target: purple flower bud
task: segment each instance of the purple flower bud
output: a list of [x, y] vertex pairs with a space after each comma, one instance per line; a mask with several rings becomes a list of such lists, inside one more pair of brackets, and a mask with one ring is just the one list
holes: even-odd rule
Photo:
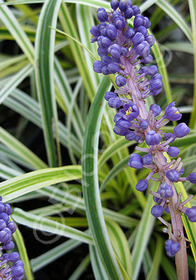
[[170, 214], [169, 206], [167, 204], [166, 207], [165, 206], [164, 211]]
[[122, 19], [116, 19], [114, 25], [115, 23], [115, 27], [120, 30], [122, 30], [126, 25], [126, 21], [125, 21]]
[[150, 81], [150, 88], [148, 89], [152, 90], [156, 90], [161, 89], [163, 85], [161, 80], [159, 79], [155, 79], [152, 77]]
[[190, 132], [190, 128], [184, 123], [181, 123], [177, 125], [174, 129], [174, 135], [179, 138], [181, 138], [188, 134]]
[[161, 139], [161, 138], [160, 134], [156, 133], [154, 130], [150, 130], [147, 135], [145, 139], [147, 145], [151, 146], [152, 145], [158, 145], [160, 143]]
[[0, 231], [0, 243], [4, 243], [5, 244], [11, 241], [12, 237], [12, 235], [11, 231], [7, 228], [6, 228]]
[[100, 22], [104, 22], [107, 21], [108, 17], [108, 15], [105, 9], [103, 8], [98, 8], [97, 13], [97, 17]]
[[9, 254], [7, 259], [9, 259], [7, 260], [13, 263], [18, 262], [16, 261], [20, 260], [20, 256], [17, 252], [13, 252]]
[[149, 55], [150, 51], [150, 47], [149, 44], [145, 41], [143, 41], [143, 42], [136, 46], [135, 50], [138, 55], [141, 56], [145, 57]]
[[0, 203], [0, 213], [5, 212], [5, 204], [1, 202]]
[[[163, 201], [162, 199], [155, 196], [153, 196], [154, 203], [155, 202], [159, 204]], [[160, 190], [159, 191], [158, 189], [157, 194], [160, 194]]]
[[153, 113], [155, 117], [159, 115], [161, 112], [161, 107], [160, 106], [156, 104], [152, 104], [150, 107], [150, 109]]
[[171, 121], [176, 121], [181, 119], [182, 115], [176, 107], [173, 106], [175, 106], [175, 102], [172, 102], [166, 107], [165, 112], [165, 117]]
[[163, 212], [163, 207], [160, 205], [157, 205], [153, 206], [151, 210], [151, 213], [154, 217], [158, 217], [162, 216]]
[[11, 206], [9, 205], [11, 204], [4, 204], [5, 208], [5, 213], [9, 215], [11, 215], [13, 211]]
[[17, 228], [14, 222], [12, 221], [10, 222], [9, 222], [7, 226], [11, 231], [13, 234], [15, 232]]
[[106, 56], [108, 53], [107, 49], [105, 48], [98, 47], [97, 52], [100, 57]]
[[141, 26], [144, 24], [144, 17], [141, 15], [136, 15], [134, 19], [134, 28]]
[[175, 147], [169, 147], [167, 151], [168, 155], [171, 157], [177, 157], [178, 156], [180, 152], [179, 148]]
[[111, 3], [110, 4], [112, 9], [115, 10], [118, 8], [119, 4], [118, 0], [111, 0]]
[[[148, 31], [147, 30], [144, 26], [140, 26], [136, 28], [135, 31], [135, 32], [139, 32], [143, 34], [145, 36], [146, 36]], [[149, 45], [149, 44], [148, 43], [148, 45]]]
[[95, 61], [93, 65], [93, 70], [97, 73], [101, 73], [102, 71], [103, 63], [100, 61]]
[[121, 50], [121, 54], [122, 56], [126, 56], [128, 52], [128, 49], [124, 47], [122, 47]]
[[102, 67], [102, 71], [103, 75], [109, 75], [110, 73], [108, 69], [108, 66], [106, 65]]
[[7, 225], [9, 221], [9, 216], [5, 213], [0, 213], [0, 219], [3, 219], [6, 223]]
[[185, 213], [187, 216], [189, 220], [189, 221], [194, 222], [196, 222], [196, 206], [192, 206], [194, 207], [188, 208], [186, 209]]
[[111, 40], [108, 38], [104, 36], [99, 36], [98, 39], [98, 43], [99, 47], [104, 48], [108, 48], [111, 44]]
[[110, 53], [113, 58], [118, 58], [116, 59], [120, 58], [121, 51], [121, 47], [119, 45], [115, 44], [111, 45], [108, 49], [109, 55]]
[[130, 19], [134, 14], [134, 12], [132, 8], [131, 7], [127, 7], [127, 8], [124, 13], [124, 17], [127, 19]]
[[145, 38], [145, 39], [149, 44], [152, 48], [153, 44], [154, 46], [155, 40], [154, 38], [153, 35], [147, 35]]
[[167, 183], [163, 183], [160, 185], [159, 192], [160, 190], [160, 194], [162, 198], [169, 198], [173, 196], [173, 191], [170, 185], [166, 184]]
[[147, 67], [147, 69], [146, 74], [152, 76], [158, 73], [158, 69], [157, 66], [153, 65], [151, 65]]
[[6, 226], [6, 222], [2, 219], [0, 219], [0, 231], [4, 229]]
[[152, 62], [153, 60], [152, 54], [151, 56], [150, 54], [146, 57], [141, 59], [141, 63], [146, 64], [148, 64]]
[[22, 276], [23, 278], [24, 272], [24, 268], [20, 266], [16, 266], [12, 267], [12, 273], [11, 276], [12, 274], [15, 278], [12, 279], [17, 279], [18, 280], [18, 277]]
[[151, 165], [153, 162], [153, 158], [152, 154], [148, 154], [144, 155], [142, 159], [143, 165]]
[[124, 78], [124, 77], [119, 75], [118, 77], [117, 75], [115, 82], [116, 80], [116, 84], [118, 87], [122, 87], [126, 85], [126, 78]]
[[166, 172], [166, 174], [167, 178], [172, 182], [177, 182], [179, 180], [180, 176], [179, 172], [177, 170], [173, 169], [169, 170]]
[[115, 39], [117, 35], [117, 31], [116, 27], [112, 24], [108, 24], [106, 27], [106, 32], [109, 39], [114, 40]]
[[132, 7], [134, 13], [134, 17], [135, 16], [139, 14], [140, 14], [140, 8], [139, 10], [138, 6], [134, 5]]
[[132, 28], [128, 28], [125, 34], [125, 35], [127, 38], [128, 39], [132, 39], [135, 34], [135, 32]]
[[123, 106], [123, 102], [117, 97], [115, 98], [110, 98], [108, 102], [109, 107], [118, 109], [119, 107]]
[[15, 245], [13, 241], [9, 241], [11, 242], [6, 243], [3, 247], [4, 250], [9, 251], [14, 249]]
[[166, 252], [169, 257], [171, 257], [175, 256], [175, 255], [180, 249], [180, 245], [179, 243], [174, 241], [171, 239], [170, 239], [166, 241], [165, 244]]
[[135, 140], [136, 134], [135, 136], [135, 132], [131, 131], [130, 131], [125, 135], [125, 139], [129, 141]]
[[196, 173], [194, 172], [195, 173], [190, 173], [188, 177], [187, 176], [187, 181], [188, 179], [191, 183], [196, 184]]
[[110, 63], [108, 66], [108, 70], [110, 74], [114, 74], [120, 71], [120, 69], [118, 65], [114, 63]]
[[146, 120], [144, 120], [140, 122], [140, 126], [142, 130], [146, 130], [148, 128], [149, 124], [150, 123]]
[[102, 65], [107, 65], [111, 63], [112, 62], [112, 58], [106, 55], [105, 55], [101, 57], [101, 62], [104, 64]]
[[127, 1], [125, 0], [120, 0], [119, 5], [119, 9], [123, 12], [124, 12], [127, 6]]
[[149, 28], [151, 25], [151, 23], [149, 19], [147, 18], [149, 17], [144, 17], [144, 21], [143, 25], [147, 28]]
[[90, 33], [95, 37], [101, 36], [100, 35], [100, 31], [98, 27], [96, 26], [92, 26], [90, 30]]
[[142, 42], [145, 40], [143, 39], [145, 39], [143, 34], [139, 32], [138, 32], [133, 36], [132, 41], [134, 47], [138, 45]]
[[146, 178], [145, 180], [141, 180], [137, 183], [136, 187], [136, 191], [137, 190], [141, 192], [145, 191], [147, 189], [148, 185]]
[[133, 155], [132, 153], [128, 162], [128, 164], [129, 166], [134, 168], [137, 169], [141, 169], [143, 167], [142, 160], [141, 156], [138, 154], [133, 153]]
[[105, 95], [105, 100], [109, 101], [110, 98], [116, 98], [117, 97], [116, 93], [112, 92], [106, 92]]
[[122, 136], [125, 136], [129, 131], [130, 130], [123, 128], [118, 127], [120, 126], [115, 125], [113, 130], [115, 134]]
[[120, 120], [115, 124], [121, 128], [130, 128], [131, 124], [129, 121], [124, 120]]

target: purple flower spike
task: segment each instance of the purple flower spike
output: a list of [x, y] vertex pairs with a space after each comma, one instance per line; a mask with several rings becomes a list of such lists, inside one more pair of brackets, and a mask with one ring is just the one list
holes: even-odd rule
[[168, 170], [166, 173], [167, 178], [172, 182], [177, 182], [179, 180], [180, 176], [179, 172], [177, 170], [173, 169], [172, 170]]
[[124, 78], [124, 77], [119, 75], [119, 76], [116, 77], [116, 84], [118, 87], [122, 87], [126, 85], [126, 78]]
[[143, 165], [151, 165], [153, 162], [153, 158], [152, 154], [148, 154], [144, 155], [142, 159]]
[[160, 134], [156, 133], [154, 130], [150, 130], [147, 135], [145, 139], [147, 145], [151, 146], [152, 145], [156, 145], [160, 143], [161, 139], [161, 138]]
[[170, 239], [166, 241], [165, 244], [166, 251], [168, 256], [171, 257], [175, 256], [175, 255], [180, 249], [180, 245], [179, 243], [174, 241], [171, 239]]
[[161, 112], [161, 107], [160, 106], [156, 104], [152, 104], [150, 107], [150, 109], [153, 113], [155, 117], [159, 115]]
[[137, 190], [141, 192], [145, 191], [147, 189], [148, 185], [147, 180], [141, 180], [137, 183], [136, 187], [136, 191]]
[[160, 185], [160, 189], [159, 189], [161, 197], [163, 198], [167, 198], [165, 199], [172, 197], [173, 195], [173, 191], [170, 185], [169, 185], [165, 183], [164, 183]]
[[180, 151], [177, 147], [169, 147], [167, 152], [170, 157], [177, 157], [179, 155]]
[[151, 210], [151, 213], [154, 217], [158, 217], [162, 216], [163, 212], [163, 207], [160, 205], [157, 205], [153, 206]]
[[172, 102], [166, 107], [165, 112], [165, 116], [168, 120], [172, 121], [176, 121], [181, 119], [182, 115], [176, 107], [173, 106], [175, 106], [175, 102]]
[[187, 176], [187, 181], [188, 179], [191, 183], [196, 184], [196, 173], [194, 172], [195, 173], [190, 173], [188, 177]]
[[190, 128], [184, 123], [181, 123], [177, 125], [174, 129], [174, 135], [179, 138], [181, 138], [185, 136], [190, 132]]
[[133, 153], [130, 157], [129, 162], [128, 160], [128, 164], [131, 168], [132, 167], [136, 169], [141, 169], [143, 166], [142, 159], [140, 155], [139, 154], [135, 154]]
[[188, 208], [186, 209], [185, 213], [187, 216], [189, 220], [189, 221], [194, 222], [196, 222], [196, 206], [192, 206], [194, 207]]

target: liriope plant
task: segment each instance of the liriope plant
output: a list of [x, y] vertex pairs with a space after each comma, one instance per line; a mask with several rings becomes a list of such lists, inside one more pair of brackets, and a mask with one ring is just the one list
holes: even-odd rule
[[[0, 194], [2, 198], [3, 219], [0, 234], [2, 249], [1, 264], [8, 279], [22, 279], [24, 271], [26, 279], [36, 279], [38, 272], [49, 264], [55, 270], [53, 261], [65, 255], [61, 278], [78, 279], [86, 278], [99, 279], [155, 279], [162, 278], [177, 279], [173, 262], [175, 254], [178, 279], [187, 279], [186, 244], [188, 248], [188, 257], [190, 278], [193, 277], [196, 247], [195, 226], [195, 197], [188, 196], [188, 192], [195, 194], [195, 171], [193, 167], [195, 160], [195, 108], [185, 106], [180, 109], [176, 108], [173, 100], [179, 101], [184, 89], [183, 83], [193, 83], [194, 77], [187, 75], [179, 76], [174, 73], [168, 77], [162, 50], [171, 50], [194, 54], [195, 44], [195, 1], [189, 1], [190, 17], [183, 17], [184, 8], [179, 0], [170, 3], [164, 0], [152, 1], [106, 1], [88, 0], [50, 1], [17, 0], [13, 1], [0, 1], [1, 39], [14, 40], [18, 45], [23, 53], [15, 57], [5, 57], [1, 63], [0, 102], [7, 107], [21, 116], [22, 132], [25, 138], [31, 122], [43, 132], [45, 150], [44, 161], [18, 139], [19, 125], [10, 132], [0, 127], [0, 153], [1, 157], [0, 174], [5, 181], [0, 184]], [[19, 230], [13, 234], [22, 262], [16, 252], [6, 254], [5, 250], [13, 249], [11, 236], [16, 227], [8, 216], [11, 212], [8, 202], [13, 204], [14, 208], [12, 219], [16, 222], [32, 229], [38, 242], [43, 243], [39, 236], [39, 231], [48, 232], [54, 235], [54, 239], [46, 241], [54, 245], [49, 251], [45, 246], [42, 254], [29, 261], [27, 254], [31, 257]], [[80, 263], [75, 257], [72, 273], [67, 272], [63, 276], [67, 253], [72, 259], [72, 250], [84, 243], [89, 248], [89, 252], [80, 253], [84, 259]], [[188, 41], [167, 43], [168, 34], [174, 34], [177, 25]], [[174, 128], [166, 123], [179, 121], [183, 110], [191, 114], [190, 128], [184, 123], [175, 124]], [[166, 14], [172, 21], [172, 25], [156, 29]], [[27, 76], [28, 80], [30, 94], [18, 87]], [[171, 91], [168, 79], [173, 82], [181, 83], [182, 86]], [[153, 5], [153, 13], [149, 10], [150, 20], [141, 14]], [[21, 204], [27, 200], [32, 210], [23, 210]], [[59, 236], [69, 239], [59, 245], [55, 243]], [[91, 264], [93, 275], [89, 276], [85, 269]], [[35, 10], [29, 4], [44, 3]], [[180, 150], [182, 159], [169, 159], [178, 156]], [[36, 208], [34, 204], [35, 199], [40, 206]], [[44, 199], [48, 206], [41, 206]], [[57, 27], [63, 31], [55, 33]], [[104, 95], [108, 103], [105, 107]], [[191, 19], [192, 30], [188, 24]], [[153, 56], [157, 62], [151, 62]], [[158, 92], [162, 92], [160, 100]], [[98, 56], [96, 50], [98, 42]], [[154, 39], [151, 32], [155, 33]]]

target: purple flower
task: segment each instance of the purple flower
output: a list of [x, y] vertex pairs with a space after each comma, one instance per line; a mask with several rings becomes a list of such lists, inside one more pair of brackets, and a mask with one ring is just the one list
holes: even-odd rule
[[153, 158], [152, 154], [148, 154], [144, 155], [142, 159], [143, 165], [151, 165], [153, 162]]
[[181, 138], [188, 134], [190, 132], [190, 128], [184, 123], [181, 123], [177, 125], [174, 129], [174, 135], [179, 138]]
[[136, 187], [136, 191], [137, 190], [141, 192], [145, 191], [147, 189], [148, 185], [147, 180], [141, 180], [137, 183]]
[[97, 13], [97, 17], [100, 22], [104, 22], [107, 21], [108, 17], [108, 15], [105, 9], [103, 8], [98, 8]]
[[136, 169], [141, 169], [143, 166], [142, 159], [140, 155], [138, 154], [133, 153], [130, 157], [129, 162], [128, 160], [128, 164], [131, 168], [132, 167]]
[[196, 222], [196, 206], [192, 206], [194, 207], [188, 208], [186, 209], [185, 213], [187, 216], [189, 220], [189, 221], [194, 222]]
[[166, 173], [167, 178], [172, 182], [177, 182], [179, 179], [180, 175], [178, 171], [174, 169], [170, 169], [172, 170], [168, 170]]
[[119, 5], [119, 1], [117, 0], [111, 0], [111, 3], [110, 4], [112, 9], [115, 10], [117, 9]]
[[159, 115], [161, 112], [161, 107], [160, 106], [156, 104], [152, 104], [150, 107], [150, 109], [153, 113], [155, 117]]
[[150, 123], [146, 120], [144, 120], [140, 122], [140, 126], [142, 130], [146, 130], [148, 128], [149, 124]]
[[167, 151], [168, 155], [172, 157], [177, 157], [179, 155], [180, 151], [177, 147], [169, 147]]
[[163, 183], [160, 185], [159, 192], [160, 190], [160, 194], [162, 198], [169, 198], [173, 196], [173, 191], [170, 185], [166, 184], [167, 183]]
[[166, 107], [165, 112], [165, 118], [169, 119], [171, 121], [176, 121], [181, 119], [182, 115], [176, 107], [173, 106], [175, 106], [175, 102], [172, 102]]
[[157, 205], [153, 206], [151, 210], [151, 213], [154, 217], [158, 217], [162, 216], [163, 212], [163, 207], [160, 205]]
[[119, 75], [119, 76], [116, 77], [116, 84], [118, 87], [122, 87], [126, 85], [126, 78], [124, 78], [124, 77]]
[[121, 98], [115, 97], [117, 98], [110, 98], [108, 102], [108, 105], [112, 108], [116, 108], [117, 109], [122, 106], [123, 106], [123, 102], [119, 99]]
[[179, 243], [174, 241], [171, 239], [170, 239], [166, 241], [165, 244], [166, 251], [168, 256], [171, 257], [175, 256], [175, 255], [180, 249], [180, 245]]
[[194, 172], [195, 173], [190, 173], [188, 177], [187, 176], [187, 181], [188, 179], [191, 183], [196, 184], [196, 173]]
[[160, 134], [156, 133], [154, 130], [150, 130], [147, 135], [145, 139], [147, 145], [151, 146], [152, 145], [156, 145], [160, 143], [161, 139], [161, 138]]
[[93, 65], [93, 70], [97, 73], [101, 73], [102, 72], [103, 64], [101, 61], [95, 61]]

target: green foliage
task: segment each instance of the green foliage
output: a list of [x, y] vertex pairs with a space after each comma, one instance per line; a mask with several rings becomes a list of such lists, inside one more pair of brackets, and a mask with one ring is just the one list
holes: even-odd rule
[[[129, 155], [135, 149], [135, 142], [119, 138], [113, 132], [113, 122], [114, 112], [105, 103], [103, 94], [113, 86], [114, 76], [104, 77], [94, 72], [92, 66], [94, 59], [97, 55], [95, 45], [90, 43], [90, 27], [96, 23], [95, 13], [98, 7], [109, 8], [109, 1], [81, 0], [56, 1], [26, 0], [5, 1], [0, 0], [0, 37], [2, 45], [6, 40], [15, 44], [7, 53], [1, 52], [0, 57], [0, 100], [3, 121], [0, 130], [0, 176], [2, 180], [0, 184], [0, 194], [4, 200], [13, 204], [14, 211], [12, 219], [33, 231], [35, 240], [38, 232], [45, 232], [68, 239], [59, 244], [55, 243], [51, 249], [45, 248], [41, 254], [33, 258], [25, 246], [26, 239], [22, 237], [23, 230], [16, 232], [14, 237], [19, 251], [25, 264], [25, 273], [28, 280], [33, 279], [33, 273], [39, 271], [66, 254], [72, 254], [76, 248], [82, 244], [88, 248], [90, 255], [86, 253], [82, 254], [83, 259], [72, 271], [69, 279], [80, 279], [90, 264], [96, 279], [142, 279], [161, 279], [161, 272], [169, 279], [176, 279], [174, 264], [165, 254], [163, 236], [160, 225], [149, 212], [153, 204], [152, 195], [138, 192], [135, 188], [136, 182], [147, 174], [144, 170], [137, 172], [127, 166]], [[194, 0], [188, 0], [188, 7], [179, 0], [133, 1], [140, 4], [143, 14], [148, 8], [152, 23], [151, 33], [155, 36], [156, 42], [153, 48], [153, 53], [160, 72], [163, 77], [164, 91], [156, 102], [164, 107], [174, 99], [185, 113], [185, 122], [190, 119], [191, 135], [175, 141], [175, 146], [180, 147], [185, 169], [185, 175], [194, 170], [196, 142], [196, 5]], [[193, 264], [196, 260], [196, 226], [183, 216], [183, 221], [187, 237], [191, 241], [189, 253], [190, 273], [193, 278]], [[196, 188], [192, 185], [179, 183], [177, 189], [183, 200], [195, 192]], [[9, 125], [7, 119], [10, 111], [14, 125]], [[157, 191], [157, 183], [152, 183], [151, 189]], [[154, 101], [151, 97], [145, 106], [149, 106]], [[163, 128], [168, 132], [173, 130], [172, 126]], [[193, 67], [189, 67], [187, 60], [193, 61]], [[29, 209], [22, 207], [28, 202]], [[34, 131], [44, 136], [37, 137]], [[181, 61], [179, 67], [175, 60]], [[181, 72], [177, 68], [184, 68]]]

